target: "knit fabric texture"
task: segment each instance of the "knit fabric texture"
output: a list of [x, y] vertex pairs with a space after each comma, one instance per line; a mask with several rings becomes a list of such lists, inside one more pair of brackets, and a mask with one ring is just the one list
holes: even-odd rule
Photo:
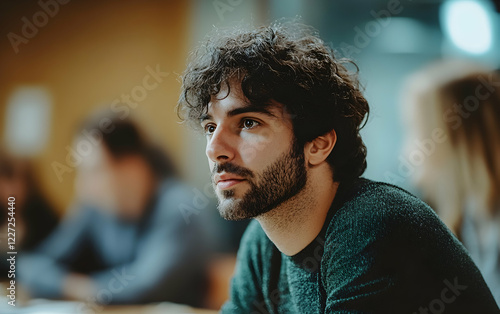
[[295, 256], [287, 256], [280, 252], [267, 236], [257, 221], [251, 222], [242, 239], [238, 255], [236, 270], [231, 283], [230, 300], [222, 307], [222, 313], [448, 313], [500, 313], [498, 308], [478, 269], [463, 246], [440, 220], [430, 207], [407, 191], [391, 185], [360, 178], [350, 184], [340, 185], [323, 227], [316, 239]]

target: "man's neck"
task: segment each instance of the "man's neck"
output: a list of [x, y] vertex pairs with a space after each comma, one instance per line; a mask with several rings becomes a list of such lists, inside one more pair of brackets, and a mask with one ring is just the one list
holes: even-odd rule
[[293, 256], [301, 251], [316, 238], [325, 223], [326, 217], [337, 191], [339, 183], [331, 180], [312, 180], [310, 176], [304, 189], [295, 196], [272, 210], [256, 218], [269, 238], [283, 254]]

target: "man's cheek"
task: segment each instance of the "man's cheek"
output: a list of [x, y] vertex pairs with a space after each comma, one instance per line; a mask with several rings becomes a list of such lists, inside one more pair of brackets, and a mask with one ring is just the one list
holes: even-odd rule
[[264, 156], [268, 157], [272, 155], [270, 152], [275, 151], [277, 147], [272, 145], [272, 142], [267, 138], [261, 138], [253, 140], [249, 144], [248, 142], [240, 148], [240, 153], [242, 157], [246, 164], [248, 164], [255, 161], [256, 158], [260, 156]]
[[246, 146], [242, 148], [241, 152], [242, 160], [243, 158], [246, 162], [244, 163], [247, 164], [249, 162], [253, 162], [257, 155], [257, 150], [255, 147], [251, 146]]

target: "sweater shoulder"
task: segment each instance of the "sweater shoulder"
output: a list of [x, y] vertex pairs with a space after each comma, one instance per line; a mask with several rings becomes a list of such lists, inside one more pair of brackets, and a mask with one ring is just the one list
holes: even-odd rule
[[347, 197], [346, 201], [344, 204], [345, 207], [360, 205], [377, 207], [380, 210], [393, 210], [395, 207], [400, 208], [425, 208], [430, 209], [430, 207], [421, 200], [409, 192], [397, 186], [382, 182], [373, 181], [365, 179], [361, 179], [359, 184], [357, 184], [351, 189], [350, 193], [351, 197]]
[[425, 203], [404, 189], [389, 184], [362, 179], [360, 183], [352, 187], [348, 192], [344, 191], [342, 204], [338, 206], [327, 225], [326, 238], [331, 239], [342, 235], [357, 238], [386, 239], [390, 233], [392, 239], [401, 237], [422, 239], [436, 233], [443, 235], [448, 239], [451, 234], [431, 208]]
[[[335, 216], [341, 216], [347, 221], [355, 219], [370, 219], [373, 223], [391, 220], [396, 220], [401, 224], [412, 222], [421, 219], [439, 221], [438, 217], [430, 207], [424, 202], [409, 192], [399, 187], [390, 184], [363, 179], [360, 183], [356, 185], [344, 195], [344, 201], [335, 214]], [[339, 219], [332, 219], [331, 223], [339, 222]]]

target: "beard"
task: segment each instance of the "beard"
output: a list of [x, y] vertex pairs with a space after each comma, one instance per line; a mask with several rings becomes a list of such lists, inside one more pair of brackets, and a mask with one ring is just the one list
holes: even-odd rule
[[290, 150], [279, 157], [260, 174], [256, 175], [250, 170], [230, 163], [220, 164], [216, 164], [212, 174], [223, 171], [241, 176], [249, 183], [250, 189], [240, 198], [236, 198], [234, 189], [224, 190], [218, 196], [218, 208], [220, 216], [227, 220], [242, 220], [256, 217], [270, 211], [299, 193], [305, 187], [307, 180], [307, 174], [303, 149], [294, 141]]

